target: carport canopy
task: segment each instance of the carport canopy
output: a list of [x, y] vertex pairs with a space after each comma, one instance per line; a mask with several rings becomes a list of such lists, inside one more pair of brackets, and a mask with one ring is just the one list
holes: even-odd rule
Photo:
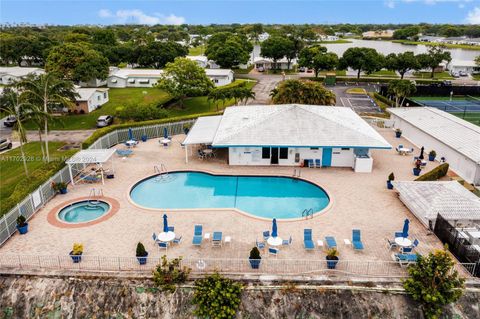
[[214, 139], [222, 117], [221, 115], [219, 116], [212, 116], [202, 117], [198, 118], [190, 130], [187, 136], [182, 144], [185, 146], [185, 150], [186, 160], [188, 163], [188, 145], [203, 144], [212, 144]]
[[[82, 164], [86, 165], [91, 164], [96, 164], [101, 166], [108, 161], [109, 161], [112, 156], [116, 151], [116, 149], [88, 149], [86, 150], [82, 150], [77, 153], [67, 160], [66, 163], [69, 168], [70, 178], [72, 182], [72, 185], [74, 185], [74, 177], [72, 171], [72, 165], [77, 164]], [[102, 172], [102, 184], [104, 181], [103, 170]], [[113, 166], [113, 159], [112, 161], [112, 168]]]

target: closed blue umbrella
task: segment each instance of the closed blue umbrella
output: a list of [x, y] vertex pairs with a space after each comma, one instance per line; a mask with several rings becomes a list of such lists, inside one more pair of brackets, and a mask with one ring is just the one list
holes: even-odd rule
[[403, 237], [406, 238], [408, 237], [409, 225], [409, 219], [405, 219], [404, 223], [403, 232]]
[[165, 213], [163, 216], [163, 230], [164, 232], [168, 232], [168, 223], [167, 216]]
[[133, 140], [133, 133], [131, 128], [129, 128], [128, 131], [128, 140]]
[[167, 139], [168, 137], [168, 133], [167, 128], [164, 128], [164, 138]]
[[274, 218], [272, 222], [272, 231], [271, 235], [272, 237], [276, 237], [278, 236], [277, 225], [276, 219]]

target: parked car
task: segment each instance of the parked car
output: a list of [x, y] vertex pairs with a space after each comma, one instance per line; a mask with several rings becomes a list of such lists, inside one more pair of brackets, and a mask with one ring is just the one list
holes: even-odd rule
[[462, 77], [468, 76], [468, 73], [465, 71], [459, 71], [459, 75]]
[[304, 67], [299, 67], [298, 70], [300, 72], [306, 72], [306, 68]]
[[460, 77], [459, 73], [457, 72], [452, 72], [451, 75], [456, 78]]
[[5, 119], [4, 124], [4, 126], [9, 127], [13, 127], [14, 125], [17, 121], [16, 117], [14, 116], [9, 116]]
[[98, 128], [105, 127], [112, 124], [113, 122], [113, 116], [107, 115], [101, 115], [97, 120], [97, 126]]
[[9, 139], [3, 138], [1, 139], [0, 140], [0, 150], [9, 149], [13, 148], [12, 147], [12, 143]]
[[257, 70], [259, 72], [264, 72], [265, 71], [264, 67], [258, 67]]

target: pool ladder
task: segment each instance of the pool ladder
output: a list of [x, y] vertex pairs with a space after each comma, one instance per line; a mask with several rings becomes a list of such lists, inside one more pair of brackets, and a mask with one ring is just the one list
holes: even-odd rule
[[94, 198], [98, 197], [102, 197], [104, 196], [103, 191], [103, 189], [97, 189], [93, 188], [90, 190], [89, 197], [90, 198], [88, 201], [89, 205], [92, 206], [96, 206], [101, 202], [97, 199]]
[[293, 172], [293, 175], [291, 176], [299, 178], [301, 177], [301, 172], [300, 168], [297, 169], [296, 167]]
[[161, 174], [168, 174], [168, 170], [167, 170], [165, 165], [164, 164], [160, 164], [160, 166], [154, 165], [154, 173]]
[[308, 219], [309, 217], [312, 218], [313, 218], [313, 209], [311, 208], [309, 209], [304, 209], [304, 211], [302, 213], [302, 218]]

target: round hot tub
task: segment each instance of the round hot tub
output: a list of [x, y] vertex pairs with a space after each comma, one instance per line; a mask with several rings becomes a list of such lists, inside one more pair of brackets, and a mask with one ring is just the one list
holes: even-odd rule
[[66, 206], [61, 209], [58, 214], [58, 219], [64, 222], [72, 224], [89, 222], [97, 219], [103, 216], [109, 211], [111, 207], [109, 203], [99, 200], [86, 200], [73, 203]]

